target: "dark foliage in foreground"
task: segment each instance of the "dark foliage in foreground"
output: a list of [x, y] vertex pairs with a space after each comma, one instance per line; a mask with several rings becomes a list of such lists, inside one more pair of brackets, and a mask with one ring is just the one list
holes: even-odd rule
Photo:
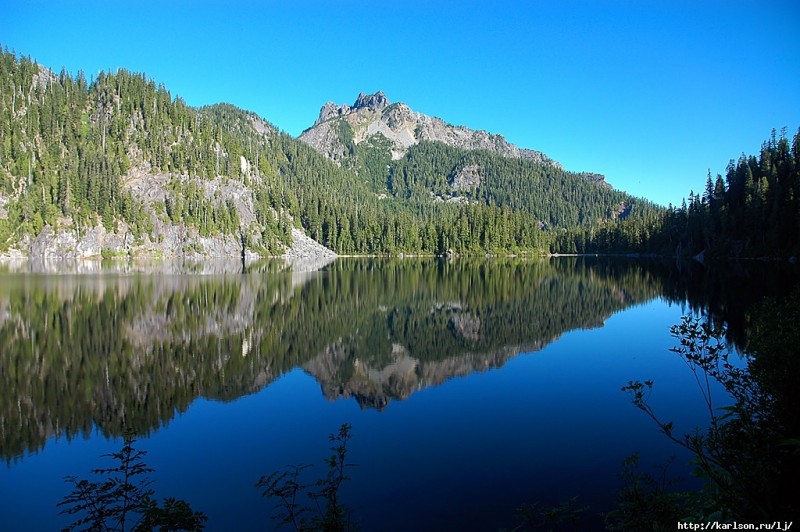
[[[671, 330], [680, 343], [672, 350], [682, 358], [694, 375], [710, 418], [708, 429], [682, 435], [674, 433], [673, 422], [660, 419], [649, 402], [654, 381], [632, 381], [622, 389], [629, 394], [634, 405], [649, 416], [665, 436], [692, 453], [696, 466], [696, 473], [707, 482], [701, 493], [676, 494], [662, 488], [647, 490], [645, 498], [640, 491], [631, 491], [629, 482], [620, 494], [620, 508], [609, 514], [611, 528], [624, 529], [647, 522], [654, 528], [674, 529], [675, 520], [703, 522], [707, 520], [751, 522], [795, 519], [798, 509], [792, 483], [800, 472], [800, 454], [798, 450], [797, 394], [795, 384], [800, 374], [797, 353], [797, 319], [800, 312], [800, 290], [796, 290], [784, 301], [770, 300], [764, 303], [756, 318], [756, 333], [749, 344], [744, 368], [730, 360], [731, 352], [725, 342], [725, 329], [688, 316]], [[712, 380], [721, 384], [734, 402], [730, 407], [717, 407], [712, 396]], [[641, 473], [635, 472], [629, 479], [642, 480]]]
[[345, 423], [340, 426], [338, 433], [329, 435], [329, 440], [334, 445], [329, 449], [333, 452], [325, 461], [327, 472], [325, 476], [310, 483], [303, 483], [300, 479], [301, 472], [311, 466], [305, 465], [288, 466], [287, 471], [276, 471], [267, 476], [262, 476], [256, 484], [264, 497], [278, 499], [275, 505], [276, 513], [272, 518], [279, 522], [279, 526], [290, 525], [297, 531], [309, 532], [313, 531], [342, 532], [356, 529], [351, 517], [352, 511], [348, 506], [341, 502], [339, 490], [344, 482], [350, 479], [346, 471], [355, 465], [347, 461], [347, 444], [352, 437], [351, 425]]
[[149, 486], [154, 482], [147, 477], [153, 470], [142, 461], [147, 452], [133, 448], [135, 438], [128, 433], [120, 451], [102, 456], [113, 458], [119, 464], [114, 467], [93, 470], [102, 480], [95, 482], [73, 476], [66, 477], [66, 481], [75, 487], [57, 506], [65, 507], [60, 513], [79, 517], [63, 530], [120, 531], [145, 531], [154, 530], [169, 531], [188, 530], [193, 531], [202, 530], [207, 517], [201, 512], [193, 511], [187, 502], [170, 497], [164, 499], [161, 506], [153, 498], [155, 491]]

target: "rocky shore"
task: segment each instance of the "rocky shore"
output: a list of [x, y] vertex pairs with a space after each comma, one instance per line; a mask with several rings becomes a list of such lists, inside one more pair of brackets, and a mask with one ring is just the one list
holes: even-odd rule
[[170, 226], [160, 234], [159, 242], [153, 242], [146, 235], [141, 242], [134, 243], [123, 227], [121, 232], [108, 233], [101, 225], [81, 234], [71, 228], [56, 230], [47, 225], [34, 239], [26, 238], [17, 246], [0, 253], [0, 265], [11, 271], [31, 271], [51, 273], [91, 273], [109, 270], [123, 272], [141, 271], [155, 273], [198, 273], [207, 274], [240, 272], [243, 264], [249, 264], [265, 258], [283, 258], [295, 274], [317, 271], [334, 260], [336, 253], [315, 241], [296, 228], [292, 229], [292, 246], [280, 257], [266, 257], [242, 248], [241, 242], [231, 234], [208, 238], [193, 234], [179, 226]]
[[337, 256], [335, 252], [313, 240], [297, 228], [292, 228], [292, 245], [282, 257], [291, 265], [293, 272], [304, 272], [317, 271], [334, 260]]

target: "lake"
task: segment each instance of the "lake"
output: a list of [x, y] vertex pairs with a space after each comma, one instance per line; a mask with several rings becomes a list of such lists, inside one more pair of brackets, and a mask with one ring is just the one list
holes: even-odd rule
[[329, 436], [345, 422], [353, 426], [347, 457], [355, 464], [341, 494], [363, 530], [496, 530], [515, 526], [515, 509], [525, 503], [558, 504], [576, 496], [586, 527], [601, 526], [599, 514], [613, 508], [623, 459], [638, 451], [646, 473], [676, 456], [669, 472], [680, 479], [676, 487], [693, 487], [688, 456], [660, 433], [619, 388], [633, 379], [656, 381], [651, 404], [682, 433], [708, 423], [691, 372], [669, 348], [677, 343], [668, 330], [686, 314], [709, 315], [729, 323], [732, 342], [743, 337], [751, 308], [764, 295], [780, 293], [799, 279], [796, 266], [763, 264], [726, 266], [724, 273], [701, 265], [638, 260], [571, 257], [529, 260], [339, 259], [318, 272], [293, 273], [277, 261], [211, 274], [141, 273], [103, 270], [79, 274], [0, 272], [0, 453], [5, 460], [0, 480], [0, 510], [4, 530], [54, 530], [73, 521], [55, 506], [71, 489], [63, 477], [91, 478], [90, 470], [112, 464], [98, 456], [119, 450], [126, 428], [137, 434], [136, 447], [146, 451], [157, 495], [184, 499], [208, 516], [208, 530], [272, 530], [273, 501], [262, 498], [254, 485], [260, 476], [293, 464], [312, 464], [304, 473], [308, 481], [324, 476]]

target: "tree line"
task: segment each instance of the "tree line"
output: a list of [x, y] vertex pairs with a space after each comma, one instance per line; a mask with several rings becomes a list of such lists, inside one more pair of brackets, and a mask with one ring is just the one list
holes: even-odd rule
[[671, 205], [666, 209], [640, 213], [589, 228], [575, 228], [562, 232], [555, 240], [554, 249], [559, 251], [585, 253], [649, 253], [694, 256], [700, 254], [722, 257], [797, 256], [800, 252], [800, 129], [790, 141], [784, 129], [779, 136], [774, 129], [768, 140], [763, 143], [758, 156], [742, 154], [738, 160], [729, 163], [724, 177], [718, 174], [714, 180], [709, 173], [701, 193], [690, 192], [688, 198], [678, 207]]

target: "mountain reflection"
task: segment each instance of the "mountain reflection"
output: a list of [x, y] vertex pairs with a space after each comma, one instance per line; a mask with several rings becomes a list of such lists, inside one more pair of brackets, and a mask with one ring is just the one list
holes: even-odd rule
[[417, 390], [474, 372], [499, 367], [519, 353], [538, 350], [572, 329], [598, 327], [614, 312], [667, 293], [657, 266], [634, 261], [586, 261], [581, 259], [464, 261], [402, 260], [340, 260], [300, 280], [293, 273], [267, 267], [236, 275], [199, 276], [114, 274], [73, 276], [2, 274], [0, 282], [0, 454], [8, 460], [38, 449], [53, 435], [72, 437], [98, 429], [108, 436], [123, 434], [126, 427], [141, 435], [164, 425], [199, 397], [228, 401], [259, 390], [284, 373], [299, 366], [316, 378], [328, 399], [353, 398], [363, 407], [383, 409], [390, 401], [405, 399]]

